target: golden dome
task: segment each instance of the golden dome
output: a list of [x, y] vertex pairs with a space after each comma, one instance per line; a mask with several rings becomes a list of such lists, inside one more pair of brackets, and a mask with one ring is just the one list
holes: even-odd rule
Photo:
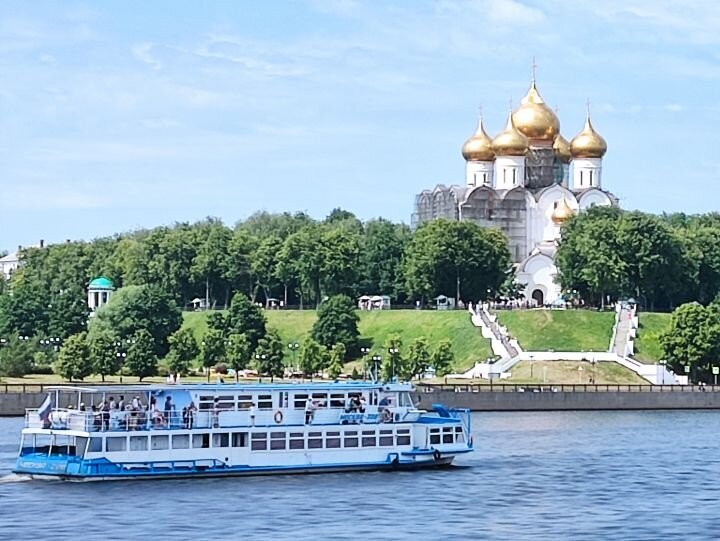
[[466, 161], [491, 161], [496, 157], [492, 147], [492, 141], [484, 129], [482, 121], [482, 117], [479, 118], [477, 130], [474, 135], [469, 138], [464, 144], [462, 148], [462, 155]]
[[532, 140], [538, 140], [553, 141], [560, 130], [560, 125], [558, 117], [552, 109], [545, 104], [536, 87], [534, 79], [532, 80], [531, 86], [525, 97], [521, 100], [521, 104], [513, 113], [513, 120], [517, 129], [528, 138]]
[[513, 122], [513, 117], [511, 112], [508, 117], [508, 121], [505, 130], [499, 133], [492, 141], [492, 147], [496, 156], [522, 156], [526, 154], [528, 150], [528, 141], [526, 137], [517, 130]]
[[594, 129], [591, 123], [589, 113], [586, 116], [585, 126], [572, 140], [570, 144], [571, 153], [574, 158], [602, 158], [607, 150], [607, 143]]
[[553, 149], [557, 155], [560, 160], [564, 163], [569, 163], [572, 158], [570, 143], [560, 134], [558, 134], [553, 145]]
[[575, 212], [568, 204], [564, 196], [557, 205], [553, 211], [551, 215], [551, 219], [556, 225], [560, 225], [564, 223], [573, 216], [575, 215]]

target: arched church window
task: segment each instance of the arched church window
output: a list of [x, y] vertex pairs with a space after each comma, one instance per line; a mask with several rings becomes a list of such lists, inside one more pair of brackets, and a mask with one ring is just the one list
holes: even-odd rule
[[580, 186], [584, 185], [583, 184], [583, 172], [581, 169], [580, 174]]
[[505, 183], [507, 180], [507, 170], [505, 169], [503, 169], [503, 182]]
[[513, 185], [515, 185], [517, 184], [516, 175], [516, 171], [514, 168], [512, 172], [513, 174]]
[[593, 170], [589, 171], [589, 183], [591, 187], [593, 184]]

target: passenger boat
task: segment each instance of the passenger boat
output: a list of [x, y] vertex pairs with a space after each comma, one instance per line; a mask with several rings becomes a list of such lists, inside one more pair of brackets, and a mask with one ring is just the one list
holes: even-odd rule
[[473, 451], [469, 410], [433, 405], [432, 412], [415, 408], [410, 383], [349, 382], [315, 383], [245, 384], [209, 384], [89, 388], [77, 387], [55, 387], [40, 408], [27, 411], [15, 473], [36, 478], [57, 478], [72, 480], [149, 479], [364, 470], [431, 468], [449, 466], [457, 455]]

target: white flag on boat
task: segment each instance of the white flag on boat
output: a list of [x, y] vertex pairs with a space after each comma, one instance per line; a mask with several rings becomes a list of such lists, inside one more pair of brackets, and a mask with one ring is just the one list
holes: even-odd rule
[[48, 394], [46, 398], [39, 408], [38, 411], [38, 415], [40, 419], [46, 422], [49, 422], [49, 418], [52, 408], [51, 394]]

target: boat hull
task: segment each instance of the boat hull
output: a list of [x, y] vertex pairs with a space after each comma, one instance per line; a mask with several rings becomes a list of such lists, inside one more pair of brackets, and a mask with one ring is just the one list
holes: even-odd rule
[[447, 468], [451, 467], [455, 456], [443, 456], [438, 459], [415, 461], [393, 461], [378, 463], [348, 464], [315, 465], [297, 466], [249, 467], [245, 466], [229, 467], [201, 468], [162, 472], [155, 470], [145, 470], [138, 468], [123, 468], [111, 474], [103, 473], [90, 474], [82, 473], [69, 474], [65, 472], [46, 470], [30, 470], [18, 467], [12, 472], [21, 477], [36, 480], [58, 480], [79, 482], [121, 480], [158, 480], [196, 478], [209, 478], [278, 475], [312, 474], [373, 471], [400, 471]]

